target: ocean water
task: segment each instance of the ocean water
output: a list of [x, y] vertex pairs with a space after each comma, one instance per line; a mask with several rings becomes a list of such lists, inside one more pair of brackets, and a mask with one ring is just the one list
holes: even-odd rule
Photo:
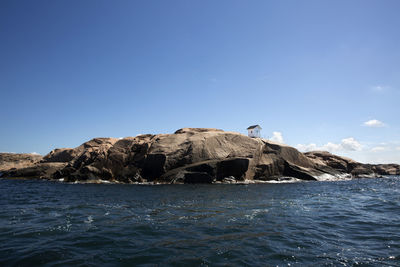
[[104, 184], [65, 184], [56, 182], [25, 180], [0, 180], [0, 266], [161, 266], [329, 266], [400, 266], [400, 177], [329, 182], [307, 182], [275, 184], [223, 185], [159, 185], [155, 186]]

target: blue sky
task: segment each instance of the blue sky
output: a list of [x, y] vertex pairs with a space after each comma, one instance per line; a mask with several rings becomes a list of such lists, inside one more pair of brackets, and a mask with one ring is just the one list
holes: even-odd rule
[[301, 150], [324, 149], [365, 162], [400, 162], [400, 15], [400, 1], [377, 0], [347, 1], [186, 1], [63, 1], [14, 1], [2, 0], [0, 4], [0, 59], [1, 125], [0, 152], [34, 152], [45, 154], [55, 147], [75, 147], [94, 137], [105, 136], [117, 137], [132, 136], [143, 133], [170, 133], [182, 127], [210, 127], [245, 133], [248, 125], [261, 124], [263, 136], [297, 147]]

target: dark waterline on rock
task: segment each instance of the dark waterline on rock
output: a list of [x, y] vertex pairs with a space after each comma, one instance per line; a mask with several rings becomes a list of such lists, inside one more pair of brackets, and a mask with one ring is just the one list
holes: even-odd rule
[[394, 266], [400, 262], [400, 176], [381, 179], [368, 179], [333, 182], [310, 182], [287, 184], [215, 185], [166, 185], [154, 186], [87, 184], [67, 184], [36, 180], [0, 180], [0, 266], [17, 265], [21, 266], [44, 265], [83, 265], [87, 266], [156, 264], [163, 265], [229, 265], [274, 266], [335, 265], [348, 266], [359, 265], [370, 266], [385, 265]]

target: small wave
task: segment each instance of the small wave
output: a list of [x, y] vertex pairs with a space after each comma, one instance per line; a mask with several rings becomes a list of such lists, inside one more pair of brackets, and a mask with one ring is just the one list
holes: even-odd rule
[[61, 214], [55, 211], [52, 211], [48, 214], [53, 217], [58, 217], [63, 216]]
[[91, 224], [93, 222], [93, 218], [91, 215], [86, 218], [88, 219], [83, 222], [89, 224]]

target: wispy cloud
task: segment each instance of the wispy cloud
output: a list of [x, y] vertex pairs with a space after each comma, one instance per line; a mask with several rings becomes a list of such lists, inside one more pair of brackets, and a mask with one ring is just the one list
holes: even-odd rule
[[374, 92], [379, 93], [387, 91], [390, 87], [389, 86], [379, 85], [374, 85], [376, 86], [372, 86], [371, 89]]
[[396, 150], [400, 151], [400, 146], [399, 146], [395, 148], [397, 149]]
[[261, 75], [260, 80], [266, 80], [270, 78], [270, 75], [266, 74], [262, 76]]
[[270, 140], [275, 142], [283, 144], [284, 142], [283, 136], [281, 132], [273, 132], [273, 135]]
[[371, 150], [371, 152], [379, 152], [384, 151], [387, 149], [385, 147], [381, 146], [375, 146], [377, 147], [373, 147]]
[[320, 150], [332, 152], [341, 151], [358, 151], [362, 150], [363, 146], [354, 138], [352, 137], [348, 137], [350, 138], [346, 138], [342, 139], [340, 143], [335, 143], [329, 142], [322, 146], [317, 146], [317, 145], [313, 143], [307, 144], [298, 144], [296, 147], [298, 150], [308, 152], [306, 151]]
[[369, 120], [363, 123], [364, 126], [371, 127], [376, 127], [376, 128], [380, 127], [384, 127], [386, 125], [383, 122], [375, 119], [371, 119], [373, 120]]

